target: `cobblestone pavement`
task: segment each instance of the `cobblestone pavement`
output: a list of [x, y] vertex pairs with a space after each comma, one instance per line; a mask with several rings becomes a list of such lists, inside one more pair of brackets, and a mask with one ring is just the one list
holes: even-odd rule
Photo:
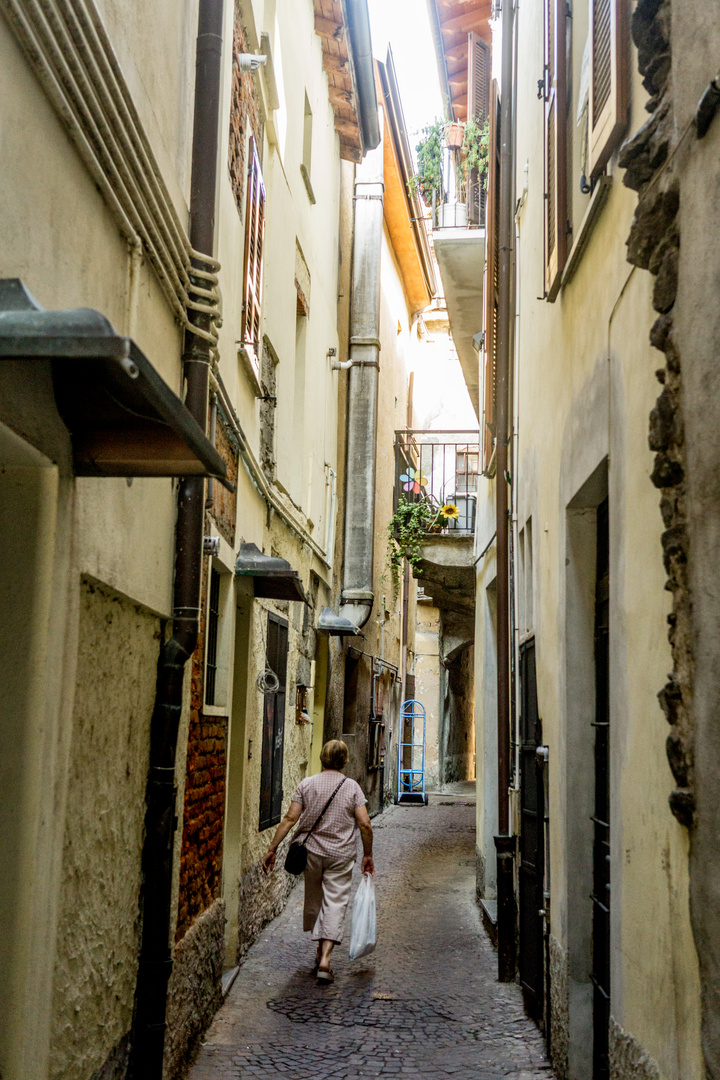
[[354, 962], [348, 960], [349, 911], [344, 944], [333, 953], [334, 985], [319, 988], [310, 974], [315, 945], [301, 931], [302, 885], [294, 890], [286, 908], [251, 949], [191, 1071], [191, 1080], [285, 1077], [289, 1080], [335, 1080], [376, 1077], [425, 1080], [553, 1080], [540, 1034], [524, 1013], [518, 986], [496, 982], [496, 956], [484, 932], [474, 899], [474, 806], [457, 799], [433, 798], [429, 807], [395, 806], [374, 819], [379, 941], [375, 953]]

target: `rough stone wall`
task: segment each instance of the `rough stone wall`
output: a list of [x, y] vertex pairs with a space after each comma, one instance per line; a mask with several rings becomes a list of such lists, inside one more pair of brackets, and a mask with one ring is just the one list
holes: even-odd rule
[[218, 898], [194, 923], [175, 949], [173, 970], [168, 989], [168, 1028], [165, 1045], [164, 1077], [168, 1080], [175, 1080], [185, 1075], [205, 1032], [222, 1001], [221, 984], [224, 950], [225, 902]]
[[611, 1015], [609, 1025], [609, 1052], [610, 1080], [661, 1080], [661, 1075], [657, 1064], [635, 1039], [632, 1035], [623, 1029]]
[[276, 474], [275, 423], [277, 400], [277, 366], [279, 359], [266, 334], [263, 339], [260, 374], [260, 381], [263, 394], [260, 403], [260, 464], [268, 480], [274, 483]]
[[[241, 71], [236, 62], [233, 67], [233, 80], [232, 84], [229, 141], [229, 173], [233, 193], [239, 214], [244, 217], [245, 180], [247, 172], [245, 136], [248, 128], [258, 143], [258, 153], [262, 155], [262, 146], [258, 136], [260, 126], [258, 109], [252, 73]], [[247, 35], [241, 21], [239, 9], [236, 2], [233, 41], [233, 54], [248, 53]]]
[[686, 500], [682, 370], [680, 350], [674, 334], [673, 308], [677, 292], [680, 239], [677, 217], [679, 206], [679, 183], [671, 158], [675, 134], [671, 55], [671, 10], [669, 0], [639, 0], [632, 17], [632, 35], [638, 50], [638, 65], [650, 97], [647, 103], [649, 119], [621, 148], [619, 162], [625, 168], [624, 183], [638, 192], [638, 204], [627, 245], [629, 261], [655, 275], [652, 303], [659, 315], [650, 332], [651, 343], [665, 355], [665, 365], [656, 374], [663, 388], [650, 417], [649, 446], [656, 454], [651, 480], [661, 493], [660, 508], [665, 529], [662, 538], [664, 564], [668, 577], [666, 587], [673, 595], [673, 609], [668, 618], [673, 670], [658, 697], [671, 729], [667, 739], [668, 760], [677, 786], [669, 796], [672, 812], [683, 825], [692, 826], [695, 804], [693, 789], [693, 654], [691, 636], [691, 600], [687, 574]]
[[550, 1056], [558, 1080], [568, 1080], [569, 1028], [569, 1005], [568, 960], [566, 952], [555, 936], [551, 934], [549, 938], [550, 984]]
[[139, 947], [138, 897], [141, 885], [141, 859], [150, 732], [161, 630], [159, 618], [97, 582], [86, 580], [81, 584], [78, 656], [64, 843], [62, 891], [54, 979], [50, 1078], [54, 1080], [112, 1080], [124, 1076], [127, 1060], [127, 1034], [131, 1028]]
[[[231, 492], [218, 482], [214, 481], [212, 488], [212, 503], [210, 511], [220, 533], [229, 544], [234, 548], [235, 540], [237, 509], [237, 490]], [[238, 468], [238, 450], [236, 440], [219, 409], [216, 420], [215, 446], [226, 465], [228, 478], [237, 488]]]
[[283, 909], [292, 890], [300, 879], [286, 873], [282, 867], [289, 841], [285, 841], [279, 850], [278, 859], [278, 869], [271, 875], [265, 875], [260, 860], [242, 874], [239, 885], [238, 912], [238, 924], [239, 928], [237, 960], [239, 964], [251, 946], [255, 942], [266, 925], [274, 919]]

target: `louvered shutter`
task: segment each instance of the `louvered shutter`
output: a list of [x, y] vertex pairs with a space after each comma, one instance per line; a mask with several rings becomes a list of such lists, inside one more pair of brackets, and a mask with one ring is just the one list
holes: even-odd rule
[[499, 261], [500, 165], [500, 104], [498, 99], [497, 84], [494, 80], [490, 86], [489, 103], [489, 147], [488, 180], [486, 207], [486, 250], [484, 382], [483, 467], [487, 469], [492, 456], [496, 419], [496, 350], [498, 318]]
[[590, 0], [590, 24], [591, 48], [589, 110], [589, 168], [591, 177], [597, 176], [603, 169], [620, 140], [628, 121], [629, 96], [628, 83], [628, 45], [630, 34], [627, 13], [627, 0]]
[[546, 177], [545, 248], [546, 263], [545, 280], [545, 291], [548, 301], [554, 301], [559, 290], [567, 252], [567, 151], [566, 128], [567, 91], [566, 86], [566, 0], [546, 0], [546, 72], [545, 117]]
[[[473, 117], [481, 127], [488, 117], [491, 67], [491, 46], [471, 31], [468, 36], [468, 118]], [[485, 190], [480, 186], [477, 170], [472, 170], [468, 178], [468, 195], [467, 199], [469, 219], [472, 223], [476, 224], [484, 222], [485, 204]]]
[[256, 144], [253, 138], [249, 172], [246, 220], [242, 336], [243, 346], [259, 377], [260, 361], [260, 341], [264, 235], [265, 221], [265, 191]]

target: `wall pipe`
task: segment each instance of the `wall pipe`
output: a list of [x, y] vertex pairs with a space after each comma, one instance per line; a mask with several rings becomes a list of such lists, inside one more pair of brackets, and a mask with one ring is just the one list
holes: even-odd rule
[[500, 981], [513, 981], [515, 974], [515, 913], [514, 872], [515, 838], [511, 833], [509, 808], [511, 695], [510, 678], [510, 627], [508, 473], [508, 417], [513, 307], [512, 298], [514, 209], [513, 204], [513, 34], [514, 14], [511, 0], [503, 0], [501, 15], [502, 40], [501, 83], [501, 129], [499, 233], [499, 289], [498, 302], [496, 434], [497, 615], [497, 710], [498, 732], [498, 835], [494, 838], [497, 852], [498, 942], [498, 977]]
[[[181, 478], [178, 494], [172, 636], [163, 647], [159, 661], [155, 705], [151, 725], [150, 765], [147, 785], [146, 832], [143, 855], [142, 943], [137, 983], [132, 1068], [132, 1080], [158, 1080], [162, 1078], [168, 980], [172, 971], [171, 926], [174, 833], [176, 825], [175, 763], [179, 724], [183, 705], [184, 668], [195, 649], [198, 635], [203, 554], [204, 508], [204, 478]], [[223, 0], [199, 0], [190, 210], [192, 248], [211, 256], [214, 250], [215, 214], [222, 48]], [[209, 372], [212, 347], [207, 337], [187, 332], [183, 359], [186, 383], [186, 405], [204, 432], [207, 425]], [[210, 316], [200, 311], [191, 315], [207, 333]]]
[[381, 141], [356, 168], [354, 195], [354, 239], [351, 300], [349, 358], [352, 363], [348, 375], [347, 402], [347, 434], [344, 539], [344, 560], [340, 615], [348, 619], [358, 628], [364, 626], [371, 614], [374, 599], [373, 586], [375, 488], [379, 359], [381, 245], [383, 233], [383, 147]]

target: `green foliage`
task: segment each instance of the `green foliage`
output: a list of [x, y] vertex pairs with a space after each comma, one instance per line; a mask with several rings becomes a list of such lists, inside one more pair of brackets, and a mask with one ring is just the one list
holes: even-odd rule
[[436, 196], [436, 201], [439, 205], [443, 200], [443, 173], [442, 166], [443, 146], [442, 137], [445, 124], [442, 119], [436, 119], [432, 124], [423, 128], [423, 137], [416, 146], [418, 171], [410, 180], [408, 186], [411, 194], [420, 194], [426, 206], [432, 206], [433, 191]]
[[437, 510], [428, 499], [424, 498], [411, 502], [402, 494], [395, 512], [387, 527], [388, 542], [387, 547], [387, 559], [393, 587], [393, 595], [397, 597], [403, 561], [406, 557], [412, 570], [416, 575], [420, 571], [421, 557], [421, 547], [425, 534], [438, 518]]
[[477, 170], [479, 180], [482, 187], [486, 186], [489, 158], [489, 119], [481, 125], [472, 116], [465, 125], [462, 149], [463, 158], [462, 163], [463, 174], [465, 178], [472, 169]]

